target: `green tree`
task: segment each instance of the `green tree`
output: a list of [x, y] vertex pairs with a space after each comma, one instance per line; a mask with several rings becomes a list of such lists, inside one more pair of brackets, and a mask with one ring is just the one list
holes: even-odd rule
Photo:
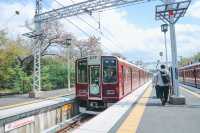
[[94, 36], [90, 36], [88, 39], [84, 40], [76, 41], [76, 43], [74, 45], [79, 49], [81, 57], [83, 56], [94, 55], [101, 55], [103, 54], [103, 50], [101, 48], [100, 38], [98, 38]]
[[191, 60], [190, 58], [184, 58], [186, 57], [182, 58], [181, 59], [179, 63], [180, 68], [182, 66], [184, 66], [190, 64]]
[[[42, 73], [42, 90], [50, 90], [55, 89], [66, 88], [67, 86], [67, 82], [68, 78], [67, 75], [68, 71], [67, 68], [67, 64], [62, 60], [58, 58], [52, 58], [48, 57], [48, 58], [43, 59], [42, 64], [43, 62]], [[71, 83], [73, 86], [75, 80], [74, 75], [74, 70], [72, 65], [70, 71], [71, 77]]]
[[19, 41], [20, 40], [12, 40], [7, 37], [6, 33], [2, 32], [0, 32], [0, 55], [0, 88], [1, 90], [8, 89], [12, 90], [14, 92], [22, 92], [20, 93], [27, 92], [30, 88], [31, 84], [30, 79], [22, 69], [20, 68], [19, 63], [17, 60], [18, 55], [19, 56], [23, 56], [26, 52], [26, 51]]
[[200, 52], [197, 53], [197, 54], [193, 56], [194, 61], [196, 62], [200, 62]]

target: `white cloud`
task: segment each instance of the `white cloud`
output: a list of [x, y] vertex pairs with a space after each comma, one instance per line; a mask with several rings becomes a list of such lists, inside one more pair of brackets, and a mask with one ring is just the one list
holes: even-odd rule
[[[1, 11], [0, 14], [1, 18], [0, 23], [0, 29], [7, 29], [10, 36], [12, 37], [16, 37], [16, 35], [19, 35], [24, 33], [28, 31], [27, 28], [24, 27], [25, 21], [27, 20], [31, 22], [34, 14], [34, 6], [32, 4], [28, 3], [25, 5], [21, 3], [15, 3], [11, 4], [5, 3], [0, 3], [0, 7]], [[19, 11], [20, 13], [18, 16], [17, 14], [16, 16], [15, 11]]]
[[198, 0], [199, 1], [195, 1], [195, 3], [193, 3], [189, 9], [189, 16], [200, 19], [200, 1]]
[[200, 45], [199, 41], [200, 37], [200, 25], [183, 24], [179, 24], [178, 26], [177, 24], [177, 39], [178, 53], [180, 56], [184, 56], [186, 57], [191, 56], [198, 52], [200, 52]]
[[[159, 57], [158, 53], [164, 49], [164, 44], [163, 35], [160, 31], [160, 26], [154, 27], [145, 28], [141, 26], [134, 24], [134, 21], [130, 23], [127, 19], [128, 13], [122, 10], [112, 10], [101, 13], [101, 29], [104, 35], [100, 35], [97, 31], [95, 31], [89, 26], [84, 22], [75, 16], [68, 19], [80, 27], [90, 35], [94, 34], [102, 37], [101, 41], [103, 45], [105, 50], [109, 49], [109, 51], [120, 52], [129, 58], [145, 59], [150, 61], [157, 60]], [[177, 39], [178, 55], [185, 56], [192, 56], [196, 52], [200, 51], [200, 46], [199, 42], [200, 34], [200, 25], [196, 24], [197, 25], [191, 24], [177, 24], [176, 31], [177, 35]], [[34, 14], [34, 7], [29, 3], [21, 12], [19, 16], [15, 16], [15, 18], [6, 25], [9, 26], [9, 32], [12, 32], [16, 34], [21, 34], [27, 32], [26, 28], [19, 26], [23, 25], [25, 20], [28, 19], [30, 20]], [[1, 25], [11, 16], [16, 9], [23, 8], [23, 5], [18, 4], [8, 5], [0, 3], [1, 12], [0, 13], [1, 17], [0, 24]], [[60, 20], [64, 25], [66, 30], [73, 33], [79, 38], [85, 38], [87, 37], [78, 29], [64, 19]], [[93, 16], [96, 18], [96, 22], [88, 15], [81, 15], [80, 17], [94, 28], [98, 30], [98, 26], [97, 22], [98, 20], [98, 13], [94, 13]], [[57, 8], [62, 7], [54, 2], [52, 4], [52, 8]], [[63, 0], [58, 0], [65, 5], [70, 4], [69, 1]], [[170, 43], [168, 39], [168, 51], [170, 51]], [[11, 11], [8, 9], [14, 9]], [[168, 33], [168, 37], [169, 39], [169, 31]], [[108, 31], [111, 32], [113, 33], [108, 33]]]
[[[159, 57], [158, 56], [159, 51], [164, 51], [164, 44], [163, 35], [160, 31], [160, 26], [156, 27], [145, 28], [137, 26], [136, 24], [128, 22], [127, 17], [127, 13], [120, 12], [116, 11], [112, 11], [107, 14], [105, 12], [103, 22], [110, 31], [114, 34], [114, 38], [119, 41], [121, 45], [118, 49], [116, 48], [111, 48], [117, 51], [121, 51], [123, 54], [130, 53], [132, 52], [134, 55], [134, 52], [138, 53], [138, 57], [142, 59], [156, 60], [154, 59]], [[178, 52], [178, 56], [191, 56], [195, 53], [200, 51], [200, 45], [199, 41], [200, 35], [200, 25], [196, 24], [177, 24], [176, 29], [177, 44]], [[168, 51], [171, 52], [170, 48], [169, 33], [168, 31]], [[108, 41], [108, 46], [111, 45]], [[106, 42], [105, 39], [104, 42]]]

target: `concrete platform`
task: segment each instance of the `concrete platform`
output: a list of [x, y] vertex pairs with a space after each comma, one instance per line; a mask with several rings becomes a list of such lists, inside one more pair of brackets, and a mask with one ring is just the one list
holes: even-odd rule
[[47, 91], [43, 92], [43, 96], [42, 94], [39, 98], [30, 98], [28, 94], [18, 95], [12, 95], [0, 97], [0, 110], [7, 108], [15, 107], [19, 105], [22, 105], [27, 104], [33, 102], [35, 102], [39, 100], [46, 99], [50, 98], [63, 96], [69, 94], [74, 93], [73, 88], [72, 91], [68, 91], [68, 89], [60, 89], [58, 90]]
[[159, 98], [158, 100], [155, 95], [155, 90], [150, 87], [147, 89], [141, 88], [130, 95], [123, 99], [113, 106], [112, 106], [105, 111], [101, 113], [96, 117], [87, 122], [73, 132], [74, 133], [136, 133], [134, 132], [141, 133], [200, 133], [200, 128], [199, 124], [200, 120], [200, 94], [193, 92], [189, 92], [190, 90], [181, 87], [180, 93], [186, 98], [186, 105], [172, 105], [168, 103], [163, 107]]
[[16, 116], [20, 114], [26, 113], [27, 112], [31, 112], [31, 111], [43, 108], [47, 108], [53, 105], [57, 105], [56, 104], [68, 101], [73, 100], [73, 98], [68, 98], [62, 97], [64, 98], [58, 98], [51, 100], [46, 100], [39, 102], [31, 104], [15, 107], [13, 108], [0, 110], [0, 120], [1, 120], [12, 117], [12, 116]]
[[[131, 112], [127, 118], [132, 117], [133, 117], [133, 120], [128, 122], [129, 126], [127, 129], [130, 128], [127, 132], [122, 132], [125, 133], [130, 133], [130, 131], [139, 133], [198, 133], [200, 130], [199, 121], [200, 123], [200, 97], [198, 97], [189, 93], [184, 89], [180, 89], [181, 95], [185, 96], [186, 100], [186, 104], [184, 105], [176, 105], [166, 104], [166, 106], [162, 106], [162, 105], [159, 99], [156, 99], [154, 90], [152, 90], [152, 91], [148, 98], [147, 103], [143, 103], [139, 101], [137, 105], [132, 109], [135, 110], [139, 105], [139, 108], [144, 108], [144, 112], [140, 117], [136, 117], [138, 116], [138, 112], [134, 114], [133, 113], [131, 117]], [[119, 130], [122, 124], [126, 123], [126, 119], [119, 127], [115, 132], [120, 133]], [[148, 97], [144, 96], [139, 100], [143, 100], [147, 98]], [[137, 123], [138, 122], [138, 126], [135, 126]], [[134, 130], [131, 129], [135, 128]]]
[[124, 121], [123, 120], [130, 110], [134, 105], [140, 97], [150, 84], [150, 82], [149, 82], [136, 90], [118, 102], [107, 109], [103, 112], [98, 115], [91, 120], [82, 125], [81, 127], [73, 131], [73, 133], [104, 133], [111, 132], [115, 130], [115, 127], [117, 127], [120, 121]]
[[4, 109], [0, 110], [0, 133], [9, 133], [13, 132], [18, 133], [38, 133], [46, 131], [52, 132], [55, 131], [55, 132], [63, 128], [68, 120], [69, 119], [75, 116], [79, 113], [78, 104], [74, 99], [75, 98], [70, 96], [66, 96], [64, 97], [60, 97], [52, 99], [45, 100], [35, 103], [19, 106], [7, 109]]

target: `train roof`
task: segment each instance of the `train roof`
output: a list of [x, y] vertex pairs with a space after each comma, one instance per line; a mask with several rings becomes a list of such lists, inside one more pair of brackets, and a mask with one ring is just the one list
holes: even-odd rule
[[[145, 71], [148, 72], [147, 70], [138, 66], [137, 65], [130, 62], [126, 60], [116, 56], [110, 55], [101, 55], [101, 57], [114, 57], [118, 59], [120, 61], [135, 67], [137, 68]], [[76, 60], [78, 60], [87, 58], [90, 56], [85, 56], [87, 57], [83, 57]]]
[[192, 64], [185, 66], [184, 66], [179, 69], [184, 69], [196, 66], [200, 65], [200, 62]]
[[121, 58], [114, 56], [112, 57], [116, 57], [119, 61], [126, 63], [139, 69], [143, 70], [148, 71], [146, 70], [145, 69], [138, 66], [137, 65], [130, 62]]

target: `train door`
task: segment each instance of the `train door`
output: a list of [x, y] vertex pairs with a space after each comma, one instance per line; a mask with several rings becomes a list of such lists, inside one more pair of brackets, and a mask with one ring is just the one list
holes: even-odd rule
[[102, 96], [101, 94], [102, 92], [101, 93], [100, 78], [100, 66], [89, 66], [89, 99], [94, 100], [101, 100]]

